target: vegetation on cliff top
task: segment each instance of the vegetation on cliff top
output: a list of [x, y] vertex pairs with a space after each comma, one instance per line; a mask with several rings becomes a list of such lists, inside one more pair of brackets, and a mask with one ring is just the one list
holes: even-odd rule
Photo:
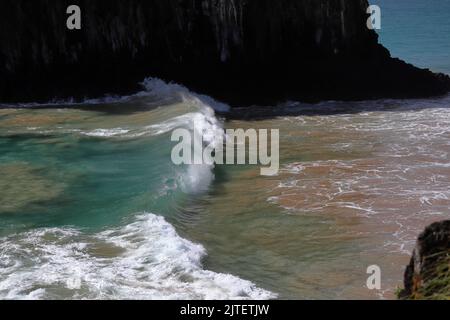
[[403, 299], [426, 300], [450, 300], [450, 220], [435, 223], [430, 226], [420, 235], [410, 263], [406, 268], [404, 281], [405, 288], [399, 292], [399, 298]]

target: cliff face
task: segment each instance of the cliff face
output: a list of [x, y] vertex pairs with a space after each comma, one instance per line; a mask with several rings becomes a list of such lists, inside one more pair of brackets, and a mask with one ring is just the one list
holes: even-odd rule
[[[286, 99], [318, 100], [325, 99], [363, 99], [367, 98], [425, 96], [445, 93], [450, 87], [449, 80], [390, 58], [388, 51], [378, 44], [376, 33], [366, 28], [368, 0], [127, 0], [1, 0], [0, 7], [0, 102], [48, 100], [52, 98], [94, 96], [110, 93], [127, 93], [137, 89], [137, 83], [149, 75], [182, 83], [194, 89], [233, 103], [248, 104]], [[66, 29], [66, 7], [76, 3], [82, 9], [82, 29], [77, 32]]]
[[406, 299], [441, 299], [450, 300], [450, 220], [431, 224], [419, 237], [409, 265], [406, 269], [404, 282], [405, 288], [400, 294], [400, 297]]

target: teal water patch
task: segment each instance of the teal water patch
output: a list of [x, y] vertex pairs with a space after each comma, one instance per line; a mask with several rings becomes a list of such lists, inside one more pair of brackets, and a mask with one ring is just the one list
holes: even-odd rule
[[[71, 225], [82, 227], [97, 228], [115, 224], [130, 213], [147, 211], [166, 212], [170, 211], [171, 197], [170, 190], [163, 194], [165, 189], [176, 183], [173, 173], [173, 169], [167, 161], [171, 150], [168, 137], [146, 138], [124, 141], [92, 137], [80, 137], [69, 135], [59, 137], [37, 136], [17, 136], [0, 138], [0, 160], [5, 172], [12, 171], [8, 178], [20, 180], [20, 186], [15, 192], [24, 194], [36, 192], [36, 188], [42, 187], [40, 199], [38, 194], [28, 202], [14, 206], [7, 212], [2, 213], [2, 225], [10, 225], [15, 221], [19, 224], [26, 224], [33, 227]], [[18, 173], [21, 177], [14, 177], [14, 169]], [[10, 196], [21, 197], [3, 193], [3, 197]], [[9, 181], [9, 185], [14, 186], [15, 181]], [[4, 188], [8, 187], [3, 177]], [[15, 168], [21, 164], [22, 168]], [[52, 193], [52, 186], [56, 190]], [[50, 198], [49, 193], [55, 195]]]
[[408, 62], [423, 68], [428, 68], [434, 71], [450, 74], [450, 0], [372, 0], [369, 2], [380, 6], [382, 11], [382, 29], [379, 31], [381, 43], [389, 49], [394, 57], [398, 57]]

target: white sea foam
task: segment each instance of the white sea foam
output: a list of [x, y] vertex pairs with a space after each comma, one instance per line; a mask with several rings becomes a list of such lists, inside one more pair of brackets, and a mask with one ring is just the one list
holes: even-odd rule
[[114, 128], [110, 129], [96, 129], [91, 131], [85, 132], [81, 132], [82, 135], [90, 136], [95, 137], [110, 137], [123, 135], [129, 132], [130, 132], [130, 130], [119, 128]]
[[275, 298], [274, 294], [259, 288], [250, 282], [228, 274], [217, 273], [203, 269], [202, 260], [206, 253], [203, 247], [180, 237], [172, 226], [161, 217], [151, 214], [140, 214], [134, 222], [123, 227], [89, 235], [79, 230], [54, 228], [36, 230], [3, 238], [0, 242], [0, 299], [50, 299], [54, 298], [81, 299], [266, 299]]

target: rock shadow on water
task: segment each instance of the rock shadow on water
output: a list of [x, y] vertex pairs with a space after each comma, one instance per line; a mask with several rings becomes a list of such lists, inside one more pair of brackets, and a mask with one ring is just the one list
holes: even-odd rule
[[355, 101], [326, 101], [315, 103], [306, 103], [293, 101], [289, 101], [275, 106], [263, 106], [255, 105], [251, 107], [245, 107], [233, 108], [225, 116], [228, 121], [236, 120], [253, 121], [261, 121], [284, 116], [290, 117], [301, 116], [325, 116], [347, 114], [359, 114], [369, 112], [398, 112], [419, 111], [437, 108], [450, 108], [450, 94], [438, 97], [426, 99], [388, 99]]

